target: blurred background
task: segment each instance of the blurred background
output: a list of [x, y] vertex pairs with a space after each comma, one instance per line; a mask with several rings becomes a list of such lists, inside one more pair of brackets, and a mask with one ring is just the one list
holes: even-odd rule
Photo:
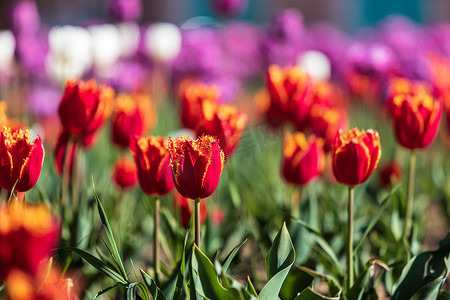
[[[390, 14], [402, 14], [416, 21], [423, 22], [432, 22], [450, 20], [450, 2], [445, 0], [381, 0], [377, 1], [369, 0], [318, 0], [314, 1], [300, 0], [250, 0], [246, 9], [238, 14], [237, 18], [260, 23], [266, 22], [278, 10], [289, 7], [295, 7], [303, 13], [306, 24], [319, 21], [329, 21], [348, 31], [356, 30], [359, 26], [373, 25]], [[73, 24], [88, 19], [103, 19], [109, 17], [108, 10], [108, 0], [98, 0], [94, 1], [86, 0], [71, 1], [63, 0], [37, 0], [36, 2], [43, 22], [50, 25]], [[180, 24], [193, 17], [201, 15], [208, 16], [215, 16], [209, 0], [169, 0], [165, 1], [149, 0], [143, 2], [142, 21], [151, 22], [172, 22]], [[2, 0], [0, 5], [4, 18], [0, 18], [2, 27], [5, 27], [5, 12], [8, 4], [17, 0]]]

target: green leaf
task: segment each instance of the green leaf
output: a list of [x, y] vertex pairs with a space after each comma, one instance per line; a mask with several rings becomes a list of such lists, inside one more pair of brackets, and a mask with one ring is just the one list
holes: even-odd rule
[[277, 299], [281, 288], [286, 277], [295, 260], [295, 251], [285, 223], [284, 222], [282, 227], [275, 238], [273, 243], [266, 258], [266, 268], [267, 278], [269, 279], [268, 283], [264, 286], [259, 295], [259, 298], [263, 300], [270, 300]]
[[182, 252], [182, 256], [181, 260], [170, 277], [168, 282], [164, 288], [163, 288], [166, 299], [178, 300], [181, 298], [183, 289], [182, 290], [184, 280], [186, 263], [185, 256], [186, 256], [187, 244], [190, 230], [193, 220], [192, 215], [185, 234]]
[[399, 186], [396, 186], [385, 198], [381, 203], [377, 211], [370, 220], [368, 225], [363, 235], [360, 239], [358, 243], [354, 248], [354, 252], [356, 253], [362, 245], [365, 239], [370, 232], [376, 224], [380, 218], [383, 212], [387, 206], [392, 195], [398, 190]]
[[78, 254], [78, 255], [84, 259], [95, 268], [104, 274], [112, 279], [117, 283], [119, 283], [123, 285], [127, 285], [129, 283], [125, 280], [124, 280], [120, 273], [116, 270], [109, 266], [105, 263], [89, 253], [77, 248], [67, 248]]
[[296, 266], [296, 268], [308, 274], [312, 277], [318, 279], [319, 279], [327, 283], [330, 293], [333, 297], [340, 297], [340, 296], [342, 292], [342, 288], [338, 284], [336, 279], [329, 275], [323, 274], [316, 271], [308, 268], [304, 266]]
[[239, 249], [244, 245], [247, 240], [248, 239], [245, 239], [239, 244], [235, 247], [233, 249], [227, 256], [224, 261], [222, 268], [222, 272], [225, 273], [226, 273], [231, 263]]
[[258, 299], [258, 295], [254, 286], [249, 276], [247, 276], [247, 284], [246, 289], [249, 293], [250, 294], [254, 296]]
[[228, 290], [223, 287], [219, 281], [218, 275], [215, 270], [214, 266], [210, 260], [201, 251], [195, 244], [192, 250], [189, 273], [190, 277], [191, 293], [191, 299], [194, 291], [195, 294], [207, 299], [228, 300], [239, 299], [239, 294], [237, 291], [230, 289]]
[[108, 240], [112, 249], [112, 255], [114, 260], [118, 266], [119, 268], [120, 273], [125, 281], [129, 281], [123, 264], [116, 244], [112, 230], [105, 212], [102, 204], [96, 192], [94, 182], [93, 176], [91, 173], [92, 181], [92, 187], [97, 206], [101, 220], [102, 223], [104, 227]]
[[[374, 268], [376, 264], [386, 270], [390, 270], [385, 264], [380, 261], [375, 259], [371, 259], [365, 264], [364, 269], [355, 281], [353, 285], [347, 293], [346, 295], [347, 299], [358, 300], [364, 299], [370, 296], [370, 289], [368, 286], [369, 281], [372, 268]], [[367, 290], [367, 293], [364, 292]]]
[[93, 298], [94, 300], [98, 298], [101, 295], [116, 287], [119, 284], [117, 283], [104, 289], [98, 292]]
[[302, 291], [294, 300], [338, 300], [341, 298], [339, 297], [330, 297], [324, 296], [320, 294], [308, 287], [308, 288]]
[[437, 299], [438, 300], [450, 300], [450, 293], [446, 291], [441, 290], [439, 295]]
[[445, 281], [448, 274], [450, 250], [450, 231], [445, 238], [440, 241], [438, 250], [424, 252], [415, 257], [410, 260], [403, 270], [394, 293], [392, 300], [411, 299], [436, 299], [440, 288]]
[[293, 299], [302, 291], [311, 285], [314, 279], [314, 277], [309, 274], [298, 268], [294, 267], [290, 271], [285, 280], [282, 286], [280, 293], [280, 297], [283, 299]]
[[145, 284], [148, 289], [154, 300], [166, 300], [166, 299], [163, 293], [160, 289], [156, 284], [156, 282], [152, 279], [150, 275], [147, 274], [144, 270], [140, 269], [140, 272], [144, 281]]
[[[142, 294], [143, 289], [144, 290], [146, 291], [146, 288], [144, 284], [140, 282], [136, 282], [128, 285], [127, 290], [127, 300], [134, 300], [138, 299], [137, 295], [137, 291], [140, 290]], [[144, 292], [144, 296], [143, 294], [144, 300], [149, 299], [148, 293]], [[145, 295], [147, 296], [145, 299]]]

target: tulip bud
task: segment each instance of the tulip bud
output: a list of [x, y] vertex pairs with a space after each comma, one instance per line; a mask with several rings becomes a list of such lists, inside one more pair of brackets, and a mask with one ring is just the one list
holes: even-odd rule
[[143, 94], [129, 95], [121, 94], [117, 97], [116, 104], [112, 118], [112, 137], [115, 144], [122, 147], [129, 147], [130, 139], [136, 135], [141, 136], [151, 129], [155, 121], [155, 114], [149, 97]]
[[121, 157], [115, 164], [113, 170], [112, 179], [122, 190], [134, 187], [137, 181], [137, 171], [136, 164], [133, 160], [126, 157]]
[[324, 168], [325, 162], [325, 157], [323, 147], [323, 140], [312, 135], [307, 140], [304, 133], [298, 132], [293, 135], [288, 133], [284, 137], [284, 156], [282, 166], [282, 175], [287, 182], [298, 185], [304, 185], [311, 181], [321, 174]]
[[211, 103], [208, 105], [213, 105], [217, 104], [220, 97], [220, 92], [218, 88], [214, 85], [206, 85], [202, 83], [183, 82], [180, 87], [180, 95], [182, 103], [181, 118], [182, 123], [185, 128], [191, 129], [195, 130], [199, 123], [202, 118], [203, 108], [203, 103], [206, 102]]
[[195, 199], [201, 199], [210, 196], [215, 190], [218, 184], [220, 176], [222, 172], [224, 164], [224, 153], [220, 148], [219, 143], [213, 136], [202, 136], [195, 140], [185, 137], [181, 137], [173, 141], [170, 137], [168, 146], [174, 183], [179, 193], [186, 198]]
[[131, 139], [130, 145], [130, 149], [136, 164], [138, 173], [138, 179], [141, 189], [147, 194], [153, 196], [161, 196], [167, 194], [173, 189], [174, 185], [169, 164], [170, 164], [169, 154], [166, 149], [167, 140], [163, 137], [138, 137], [136, 136]]
[[339, 183], [351, 186], [363, 183], [368, 179], [375, 169], [381, 156], [381, 151], [380, 138], [377, 132], [370, 129], [366, 132], [355, 128], [346, 133], [341, 130], [335, 140], [332, 150], [332, 167], [334, 176]]
[[234, 107], [227, 105], [216, 107], [206, 103], [203, 107], [203, 114], [204, 118], [200, 123], [196, 131], [199, 136], [203, 134], [206, 135], [216, 136], [219, 142], [220, 147], [223, 151], [226, 157], [232, 154], [238, 145], [247, 122], [247, 114], [239, 113]]
[[30, 139], [31, 130], [13, 129], [9, 127], [5, 127], [0, 136], [0, 154], [2, 163], [0, 166], [0, 186], [9, 191], [13, 190], [20, 192], [24, 192], [30, 190], [36, 183], [41, 172], [44, 156], [44, 148], [39, 135], [32, 143]]
[[74, 80], [68, 80], [58, 110], [59, 116], [64, 130], [75, 136], [80, 137], [94, 134], [100, 128], [111, 113], [114, 96], [113, 89], [105, 85], [98, 86], [95, 80], [92, 79], [86, 82]]
[[277, 127], [288, 121], [292, 121], [297, 129], [302, 129], [305, 125], [311, 104], [310, 90], [311, 88], [311, 80], [308, 74], [301, 67], [287, 67], [283, 69], [275, 65], [271, 65], [268, 70], [266, 83], [270, 96], [270, 104], [267, 113], [267, 118], [270, 126]]
[[39, 266], [42, 260], [48, 258], [57, 241], [58, 227], [56, 220], [53, 218], [49, 210], [43, 205], [30, 205], [14, 202], [10, 205], [0, 205], [0, 266], [0, 281], [5, 280], [13, 269], [17, 269], [33, 276], [38, 272]]

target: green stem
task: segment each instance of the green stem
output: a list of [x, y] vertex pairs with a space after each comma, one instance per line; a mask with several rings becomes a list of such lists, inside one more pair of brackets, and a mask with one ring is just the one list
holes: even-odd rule
[[408, 179], [406, 206], [405, 221], [404, 235], [403, 236], [404, 241], [408, 241], [410, 237], [412, 224], [413, 201], [414, 187], [414, 179], [415, 167], [416, 163], [415, 152], [411, 150], [410, 157], [410, 163]]
[[196, 199], [195, 202], [195, 211], [194, 209], [195, 217], [195, 243], [200, 250], [200, 199]]
[[154, 255], [154, 261], [155, 279], [156, 283], [159, 283], [160, 265], [160, 255], [159, 238], [160, 208], [160, 201], [158, 197], [155, 200], [154, 221], [154, 241], [153, 245]]
[[348, 292], [353, 285], [354, 276], [353, 259], [353, 221], [354, 191], [354, 187], [350, 186], [348, 190], [348, 218], [347, 251], [347, 272], [348, 276], [347, 287]]

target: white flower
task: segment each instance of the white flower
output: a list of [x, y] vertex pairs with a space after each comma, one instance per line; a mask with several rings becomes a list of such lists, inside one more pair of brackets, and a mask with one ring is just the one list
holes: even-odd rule
[[117, 25], [117, 29], [119, 33], [120, 42], [121, 50], [121, 56], [126, 58], [131, 56], [135, 54], [138, 49], [139, 45], [140, 33], [139, 27], [136, 23], [132, 22], [125, 22]]
[[148, 53], [151, 58], [157, 61], [164, 62], [169, 62], [176, 58], [181, 48], [181, 32], [178, 26], [170, 23], [157, 23], [152, 25], [147, 29], [145, 37], [145, 45]]
[[91, 37], [88, 31], [84, 28], [71, 26], [59, 26], [51, 29], [49, 33], [49, 38], [50, 52], [46, 62], [47, 71], [56, 81], [61, 82], [70, 77], [77, 78], [81, 77], [84, 73], [92, 67], [92, 48]]
[[297, 60], [297, 64], [305, 69], [310, 75], [313, 80], [317, 82], [324, 81], [330, 79], [331, 73], [331, 65], [329, 60], [326, 55], [319, 51], [314, 51], [310, 50], [312, 51], [307, 51], [300, 54]]
[[0, 72], [10, 73], [9, 72], [11, 68], [14, 56], [15, 46], [15, 40], [13, 34], [9, 31], [3, 30], [5, 31], [0, 31]]
[[93, 53], [94, 63], [98, 71], [106, 70], [113, 66], [119, 58], [121, 53], [121, 44], [119, 32], [115, 26], [110, 24], [105, 24], [101, 25], [97, 25], [91, 26], [88, 29], [91, 36]]

